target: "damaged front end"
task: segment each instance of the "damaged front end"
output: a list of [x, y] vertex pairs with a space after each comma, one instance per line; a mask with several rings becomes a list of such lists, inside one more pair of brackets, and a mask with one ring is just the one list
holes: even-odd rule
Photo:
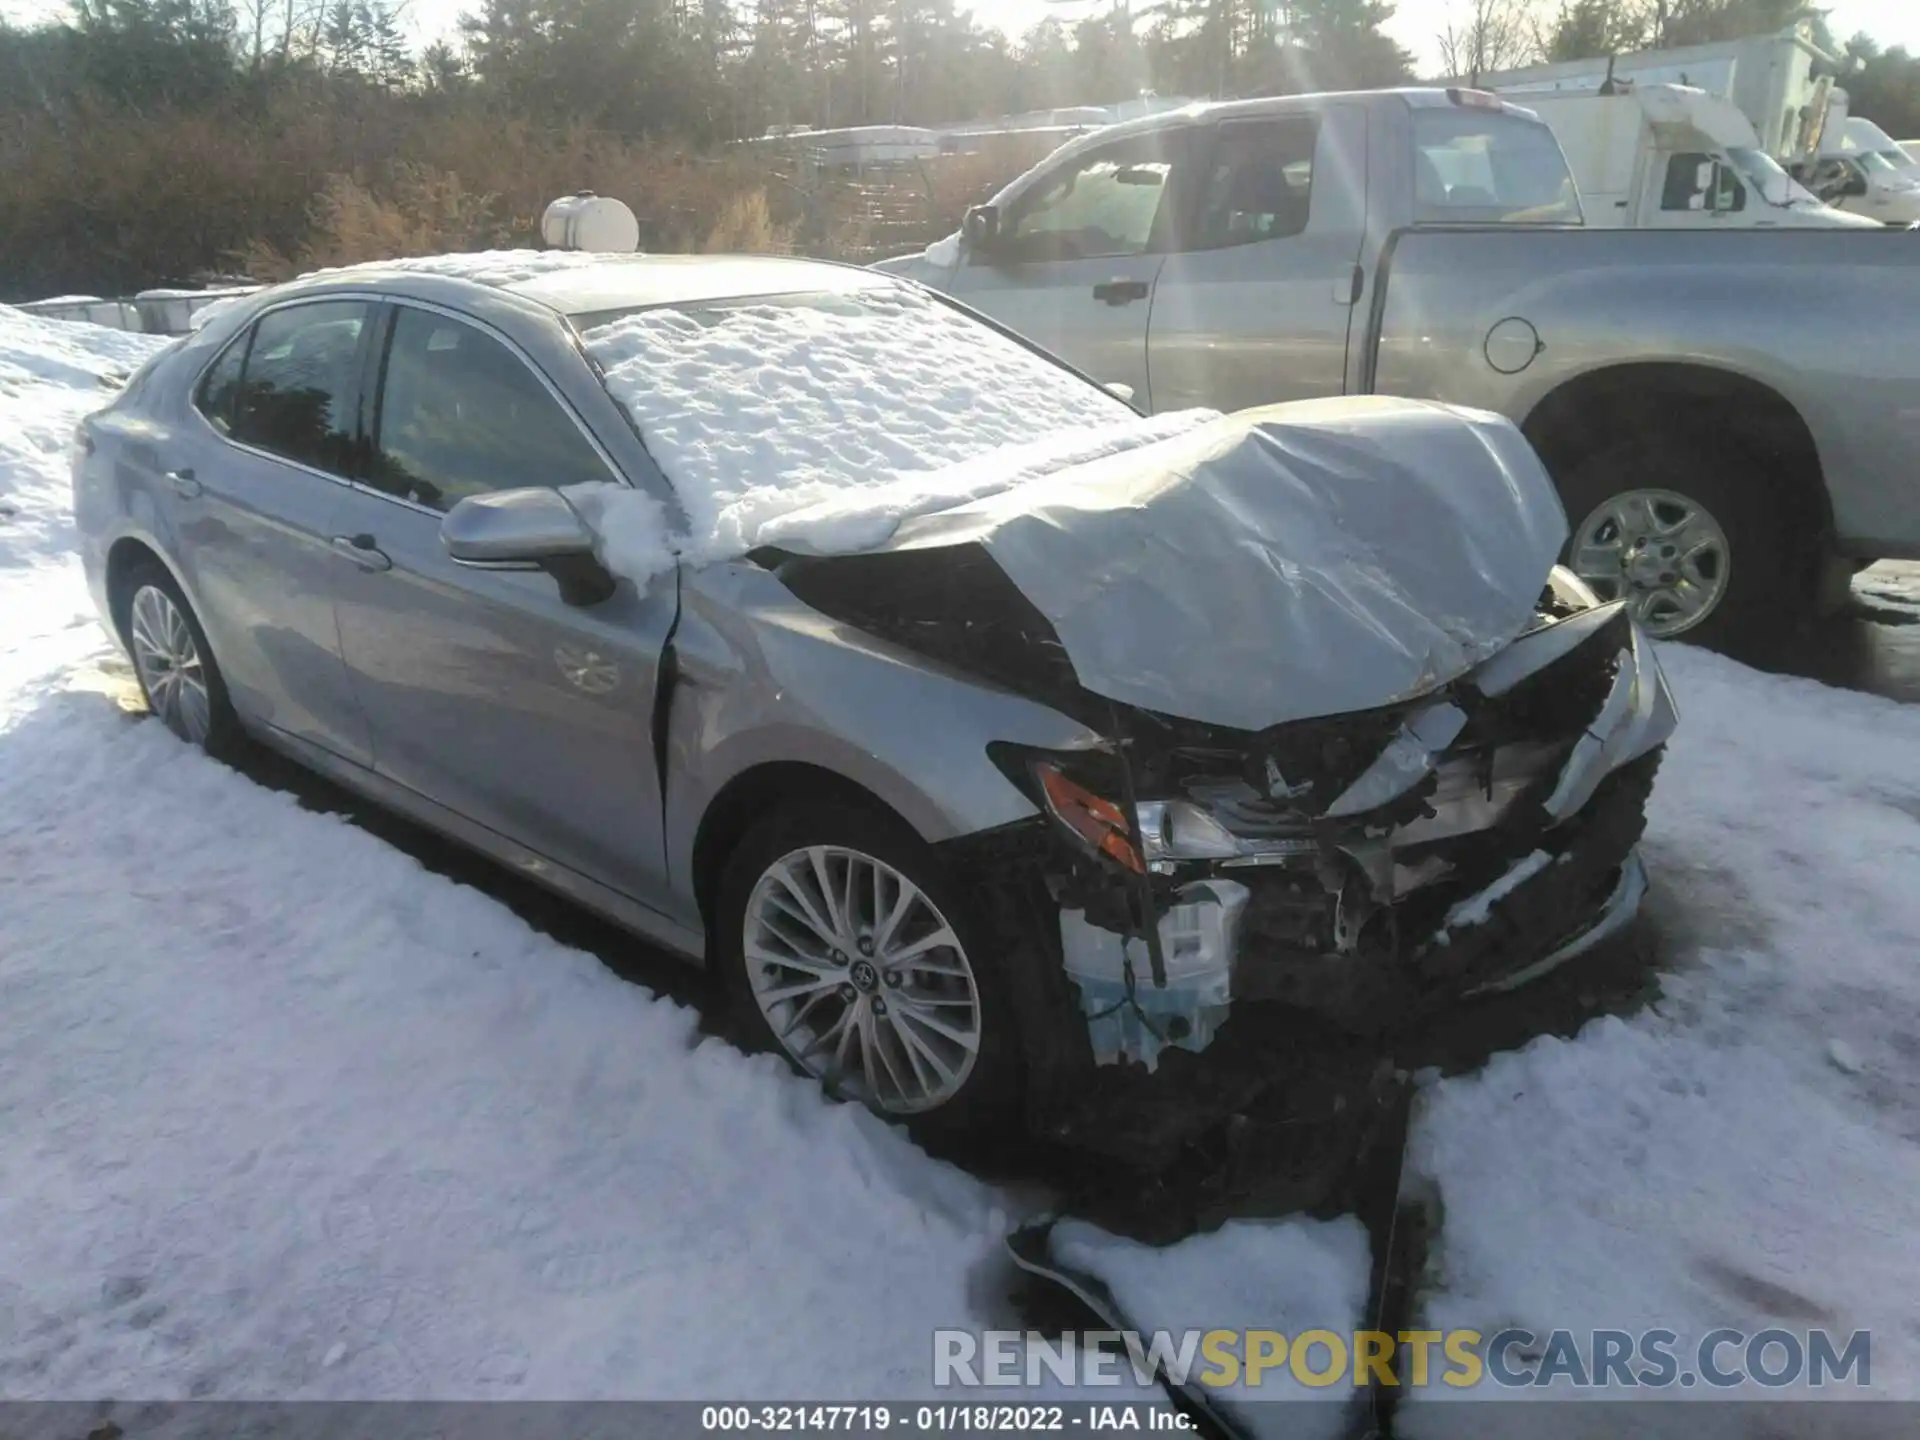
[[1518, 984], [1587, 949], [1631, 919], [1646, 885], [1635, 847], [1660, 750], [1677, 720], [1671, 696], [1648, 643], [1620, 605], [1593, 606], [1571, 577], [1557, 571], [1535, 627], [1476, 669], [1415, 701], [1246, 734], [1114, 708], [1114, 745], [1106, 752], [996, 757], [1051, 816], [1059, 846], [1046, 882], [1059, 909], [1060, 949], [1097, 1061], [1157, 1067], [1166, 1047], [1205, 1051], [1239, 1006], [1278, 1000], [1360, 1030], [1390, 1026], [1428, 1003]]
[[759, 558], [808, 606], [942, 669], [1045, 704], [1085, 726], [1090, 744], [1064, 753], [989, 744], [994, 765], [1033, 802], [1036, 817], [944, 845], [1010, 951], [1043, 942], [1053, 964], [1017, 964], [1030, 1070], [1058, 1095], [1114, 1098], [1137, 1117], [1160, 1106], [1175, 1121], [1234, 1107], [1236, 1088], [1272, 1074], [1288, 1018], [1315, 1014], [1356, 1032], [1391, 1028], [1433, 1003], [1519, 983], [1587, 949], [1631, 919], [1646, 885], [1634, 847], [1675, 706], [1649, 645], [1620, 604], [1606, 606], [1555, 561], [1567, 529], [1549, 478], [1519, 432], [1496, 415], [1371, 398], [1252, 411], [905, 522], [884, 547], [849, 556], [764, 551]]

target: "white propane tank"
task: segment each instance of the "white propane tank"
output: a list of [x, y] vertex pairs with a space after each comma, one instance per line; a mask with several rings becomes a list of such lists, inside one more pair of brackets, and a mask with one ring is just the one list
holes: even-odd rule
[[598, 196], [589, 190], [553, 200], [544, 213], [541, 228], [543, 239], [550, 247], [599, 253], [632, 253], [638, 249], [639, 229], [636, 217], [629, 207], [616, 199]]

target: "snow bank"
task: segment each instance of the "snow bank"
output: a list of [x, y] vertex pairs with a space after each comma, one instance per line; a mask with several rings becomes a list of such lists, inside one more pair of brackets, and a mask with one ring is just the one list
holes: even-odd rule
[[118, 387], [142, 362], [171, 343], [160, 337], [41, 318], [0, 305], [0, 613], [16, 638], [47, 633], [92, 613], [73, 548], [70, 467], [74, 426], [84, 414], [108, 402]]
[[[1409, 1164], [1439, 1183], [1446, 1219], [1423, 1324], [1478, 1329], [1679, 1331], [1681, 1361], [1710, 1329], [1822, 1328], [1872, 1331], [1872, 1398], [1920, 1398], [1920, 1337], [1912, 1297], [1920, 1291], [1920, 1040], [1920, 710], [1795, 679], [1765, 676], [1692, 648], [1665, 646], [1660, 653], [1685, 714], [1654, 792], [1646, 848], [1653, 885], [1648, 909], [1675, 965], [1652, 1012], [1595, 1022], [1572, 1040], [1547, 1038], [1424, 1091]], [[1486, 1417], [1424, 1402], [1452, 1397], [1425, 1391], [1400, 1412], [1402, 1434], [1480, 1434]], [[1778, 1399], [1805, 1389], [1719, 1391], [1700, 1385], [1643, 1397]]]
[[[1271, 1330], [1290, 1339], [1320, 1329], [1342, 1338], [1343, 1375], [1337, 1384], [1302, 1385], [1287, 1363], [1261, 1373], [1252, 1384], [1244, 1372], [1245, 1349], [1235, 1354], [1243, 1368], [1233, 1383], [1215, 1387], [1201, 1378], [1220, 1371], [1197, 1355], [1189, 1379], [1264, 1440], [1333, 1440], [1350, 1432], [1356, 1399], [1348, 1337], [1363, 1326], [1370, 1264], [1369, 1237], [1356, 1217], [1328, 1221], [1297, 1218], [1275, 1221], [1239, 1220], [1169, 1247], [1151, 1247], [1115, 1236], [1082, 1221], [1064, 1221], [1054, 1229], [1049, 1249], [1059, 1263], [1103, 1279], [1128, 1323], [1148, 1339], [1162, 1330], [1176, 1343], [1183, 1332]], [[1333, 1351], [1318, 1345], [1307, 1348], [1306, 1373], [1319, 1376], [1334, 1366]]]
[[[655, 565], [669, 552], [696, 564], [737, 556], [764, 542], [835, 551], [881, 544], [906, 515], [977, 496], [1060, 465], [1161, 439], [1215, 417], [1204, 410], [1143, 420], [1128, 405], [944, 306], [903, 289], [829, 307], [776, 303], [745, 305], [694, 315], [675, 309], [648, 310], [587, 332], [584, 340], [681, 501], [687, 530], [670, 537], [647, 528], [665, 519], [649, 515], [629, 522], [604, 558], [638, 584], [658, 572], [633, 565], [636, 553]], [[606, 501], [602, 518], [651, 503], [638, 494]]]

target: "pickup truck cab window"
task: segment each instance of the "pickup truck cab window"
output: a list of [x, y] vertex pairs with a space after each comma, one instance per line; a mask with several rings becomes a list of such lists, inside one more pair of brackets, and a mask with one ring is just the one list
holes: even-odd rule
[[999, 263], [1024, 263], [1141, 255], [1153, 247], [1166, 210], [1173, 180], [1172, 155], [1163, 136], [1150, 136], [1119, 142], [1068, 161], [1015, 199], [1005, 220], [992, 258]]
[[1582, 216], [1572, 175], [1553, 133], [1542, 123], [1501, 111], [1465, 106], [1416, 106], [1412, 113], [1415, 221], [1431, 223], [1580, 223]]
[[1184, 248], [1202, 251], [1296, 236], [1307, 228], [1311, 206], [1315, 148], [1319, 128], [1313, 117], [1301, 116], [1272, 122], [1224, 124], [1207, 162], [1191, 239]]

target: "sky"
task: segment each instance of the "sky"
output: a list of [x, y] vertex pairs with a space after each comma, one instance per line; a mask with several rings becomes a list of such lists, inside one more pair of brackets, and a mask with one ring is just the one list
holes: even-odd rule
[[[1911, 52], [1920, 54], [1920, 0], [1831, 0], [1829, 22], [1836, 36], [1844, 39], [1864, 29], [1887, 47], [1903, 45]], [[1397, 12], [1385, 29], [1415, 55], [1422, 74], [1431, 74], [1439, 70], [1435, 37], [1446, 25], [1449, 15], [1464, 9], [1464, 0], [1398, 0]], [[971, 8], [978, 21], [1016, 36], [1050, 14], [1073, 21], [1105, 8], [1113, 0], [1065, 0], [1065, 4], [1041, 0], [960, 0], [961, 9]], [[415, 32], [430, 37], [450, 32], [460, 12], [477, 7], [477, 0], [410, 0], [410, 18]], [[59, 0], [0, 0], [0, 15], [18, 21], [61, 13], [67, 7]]]

